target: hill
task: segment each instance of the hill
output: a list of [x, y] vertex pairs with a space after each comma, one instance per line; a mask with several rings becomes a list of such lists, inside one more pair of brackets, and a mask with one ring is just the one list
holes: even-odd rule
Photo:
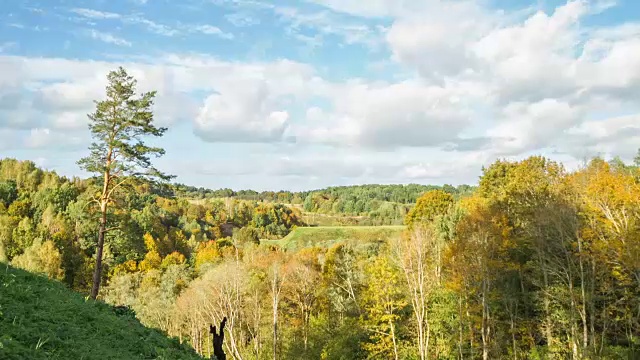
[[70, 291], [60, 283], [0, 263], [0, 359], [101, 359], [203, 359], [185, 345], [181, 345], [177, 340], [168, 338], [159, 331], [145, 327], [129, 312], [124, 312], [100, 302], [88, 301], [80, 294]]
[[320, 226], [316, 227], [300, 227], [296, 228], [286, 236], [279, 240], [261, 240], [261, 243], [267, 244], [276, 245], [288, 250], [295, 250], [307, 247], [319, 246], [320, 247], [328, 247], [340, 241], [352, 241], [357, 244], [360, 243], [378, 241], [386, 241], [399, 236], [405, 228], [405, 226]]

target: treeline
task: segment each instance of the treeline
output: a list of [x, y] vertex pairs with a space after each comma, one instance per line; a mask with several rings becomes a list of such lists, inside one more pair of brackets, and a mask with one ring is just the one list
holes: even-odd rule
[[380, 185], [376, 184], [330, 187], [322, 189], [297, 192], [285, 191], [267, 191], [259, 192], [252, 190], [242, 190], [236, 191], [227, 188], [215, 190], [199, 187], [195, 187], [182, 184], [172, 184], [171, 188], [176, 196], [196, 199], [232, 197], [245, 200], [300, 204], [310, 195], [317, 194], [324, 194], [330, 197], [348, 200], [359, 199], [367, 199], [405, 204], [413, 204], [419, 196], [428, 191], [438, 189], [455, 195], [468, 193], [472, 191], [474, 187], [467, 185], [462, 185], [455, 187], [447, 184], [442, 186], [430, 185], [406, 184]]
[[275, 192], [271, 191], [258, 192], [251, 190], [234, 191], [230, 189], [224, 189], [214, 190], [192, 187], [180, 184], [171, 185], [172, 191], [179, 197], [198, 199], [225, 198], [233, 198], [247, 200], [298, 205], [302, 206], [305, 212], [334, 215], [364, 216], [368, 219], [360, 220], [344, 218], [344, 221], [337, 221], [363, 225], [384, 225], [401, 224], [404, 217], [419, 196], [428, 191], [439, 189], [451, 194], [457, 198], [470, 194], [474, 188], [468, 185], [462, 185], [455, 187], [448, 185], [441, 186], [412, 184], [404, 185], [363, 185], [332, 187], [324, 189], [298, 192], [282, 191]]
[[[261, 238], [277, 239], [287, 235], [293, 227], [303, 225], [299, 210], [285, 205], [229, 199], [219, 199], [199, 203], [179, 198], [166, 198], [158, 195], [155, 187], [147, 183], [132, 182], [132, 186], [108, 215], [113, 228], [108, 237], [105, 264], [107, 270], [104, 277], [107, 281], [111, 271], [123, 264], [142, 262], [151, 267], [176, 260], [192, 259], [199, 250], [211, 241], [216, 241], [219, 247], [239, 245], [249, 242], [258, 243]], [[99, 188], [97, 179], [68, 179], [55, 173], [37, 168], [33, 162], [4, 159], [0, 161], [0, 260], [11, 261], [14, 265], [33, 271], [45, 273], [55, 278], [62, 279], [75, 290], [85, 290], [89, 284], [96, 249], [98, 216], [96, 209], [91, 205]]]

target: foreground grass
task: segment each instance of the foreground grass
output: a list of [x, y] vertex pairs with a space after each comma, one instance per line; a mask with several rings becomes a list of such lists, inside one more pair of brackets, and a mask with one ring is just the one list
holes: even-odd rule
[[318, 227], [299, 227], [295, 229], [285, 237], [279, 240], [261, 240], [262, 244], [276, 245], [288, 250], [295, 250], [307, 247], [319, 246], [320, 247], [329, 247], [337, 242], [346, 241], [352, 241], [356, 243], [380, 241], [387, 241], [397, 237], [405, 230], [405, 226], [320, 226]]
[[103, 303], [87, 300], [81, 295], [69, 290], [60, 283], [0, 263], [0, 359], [129, 359], [202, 359], [192, 350], [175, 339], [168, 338], [159, 331], [145, 327], [131, 314], [117, 314], [116, 309]]

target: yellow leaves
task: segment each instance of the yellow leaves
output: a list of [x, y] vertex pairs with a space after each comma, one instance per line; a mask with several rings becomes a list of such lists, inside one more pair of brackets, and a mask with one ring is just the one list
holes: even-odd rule
[[28, 271], [44, 274], [53, 279], [62, 279], [63, 275], [63, 270], [61, 269], [62, 261], [62, 256], [52, 241], [41, 242], [40, 240], [36, 240], [30, 247], [26, 249], [24, 253], [13, 258], [12, 265]]
[[483, 175], [480, 180], [478, 194], [483, 197], [494, 200], [512, 202], [516, 204], [522, 201], [529, 201], [554, 191], [554, 187], [564, 175], [564, 170], [561, 164], [539, 156], [533, 156], [519, 162], [497, 161], [488, 168], [483, 170]]
[[627, 211], [630, 213], [637, 209], [640, 204], [640, 184], [636, 183], [635, 179], [632, 175], [625, 172], [618, 172], [612, 171], [609, 165], [605, 162], [592, 162], [589, 167], [577, 173], [573, 177], [573, 182], [582, 194], [587, 210], [599, 213], [611, 220], [612, 214], [622, 211]]
[[371, 342], [362, 345], [368, 352], [381, 355], [385, 355], [386, 358], [392, 358], [394, 351], [394, 346], [392, 334], [400, 317], [399, 312], [409, 303], [404, 295], [401, 275], [395, 266], [393, 266], [387, 257], [383, 255], [379, 255], [365, 267], [366, 271], [368, 283], [363, 292], [363, 301], [367, 316], [368, 327], [373, 330], [371, 333]]
[[175, 251], [165, 257], [162, 261], [161, 266], [162, 269], [165, 269], [172, 265], [180, 265], [185, 263], [186, 259], [184, 255], [177, 251]]
[[133, 260], [128, 260], [123, 263], [118, 265], [114, 267], [113, 272], [113, 276], [116, 276], [124, 274], [128, 274], [136, 272], [138, 269], [137, 262]]
[[595, 159], [586, 168], [572, 175], [568, 181], [575, 186], [582, 222], [580, 233], [591, 245], [591, 249], [599, 262], [611, 266], [610, 271], [612, 276], [621, 282], [628, 281], [628, 275], [640, 269], [640, 259], [638, 255], [640, 247], [640, 186], [631, 172], [617, 170], [602, 159]]
[[195, 262], [195, 269], [200, 270], [201, 266], [205, 264], [211, 263], [215, 263], [222, 259], [220, 251], [218, 245], [216, 241], [208, 241], [210, 242], [203, 243], [199, 245], [196, 253]]
[[147, 232], [143, 237], [144, 243], [146, 248], [148, 252], [155, 251], [157, 252], [157, 245], [155, 240], [151, 234]]
[[149, 271], [153, 269], [158, 269], [162, 263], [162, 259], [160, 255], [157, 251], [149, 251], [145, 256], [144, 260], [140, 262], [139, 267], [140, 270], [145, 272]]
[[433, 221], [435, 217], [444, 215], [449, 209], [455, 200], [452, 195], [441, 190], [433, 190], [427, 192], [419, 198], [418, 198], [415, 206], [410, 210], [405, 219], [405, 223], [411, 227], [415, 224]]
[[624, 269], [618, 265], [614, 265], [611, 270], [611, 275], [615, 278], [622, 283], [627, 283], [631, 280], [630, 279], [629, 275], [625, 273]]

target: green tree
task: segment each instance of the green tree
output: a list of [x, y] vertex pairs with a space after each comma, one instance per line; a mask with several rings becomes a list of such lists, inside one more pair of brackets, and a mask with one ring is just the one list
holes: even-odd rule
[[433, 221], [437, 216], [441, 216], [445, 214], [454, 202], [454, 199], [452, 195], [441, 190], [433, 190], [426, 193], [417, 199], [416, 205], [410, 210], [406, 217], [405, 221], [407, 225], [412, 226], [415, 224], [420, 223]]
[[134, 179], [155, 180], [168, 180], [170, 176], [163, 174], [152, 165], [151, 156], [159, 157], [164, 154], [163, 148], [147, 146], [143, 141], [143, 137], [151, 135], [161, 137], [167, 128], [156, 127], [151, 109], [156, 92], [149, 92], [136, 96], [137, 81], [122, 68], [111, 72], [107, 75], [106, 100], [96, 102], [96, 111], [88, 115], [90, 122], [89, 126], [94, 140], [89, 149], [91, 154], [77, 162], [81, 168], [101, 178], [101, 190], [98, 197], [93, 200], [99, 205], [100, 216], [96, 257], [91, 294], [93, 300], [97, 297], [101, 281], [104, 242], [106, 233], [114, 228], [108, 228], [108, 207], [115, 205], [114, 200], [117, 191], [124, 188], [125, 183], [130, 182]]
[[19, 200], [15, 201], [9, 206], [7, 211], [9, 215], [16, 217], [21, 219], [30, 217], [31, 213], [31, 202], [26, 199], [24, 200]]
[[18, 195], [17, 186], [15, 181], [12, 180], [8, 181], [4, 181], [0, 182], [0, 203], [4, 204], [5, 207], [8, 207], [11, 203], [17, 199]]
[[234, 229], [233, 236], [234, 241], [239, 245], [252, 244], [258, 244], [260, 243], [258, 230], [255, 227], [248, 226], [238, 229]]

